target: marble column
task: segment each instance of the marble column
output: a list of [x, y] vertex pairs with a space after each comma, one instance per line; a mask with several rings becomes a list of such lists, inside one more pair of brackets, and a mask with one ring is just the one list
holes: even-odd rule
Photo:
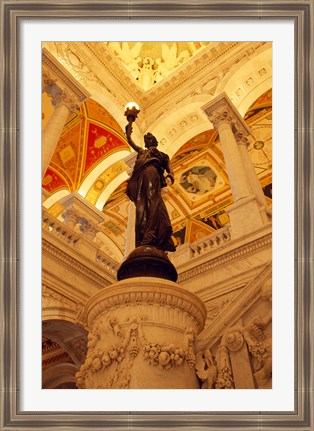
[[62, 130], [70, 114], [79, 106], [66, 92], [58, 91], [57, 88], [53, 91], [57, 94], [52, 98], [52, 103], [55, 107], [54, 111], [49, 120], [42, 134], [42, 176], [44, 176], [47, 169], [54, 153], [60, 138]]
[[265, 196], [260, 183], [253, 164], [249, 154], [248, 149], [250, 143], [247, 137], [240, 133], [236, 133], [235, 136], [240, 152], [245, 169], [252, 188], [252, 190], [261, 206], [265, 206], [267, 205]]
[[236, 120], [232, 109], [227, 102], [227, 100], [221, 99], [219, 103], [209, 104], [204, 107], [203, 108], [209, 119], [218, 132], [226, 165], [226, 168], [231, 188], [235, 202], [252, 194], [252, 191], [238, 146], [233, 130], [234, 130]]
[[266, 199], [259, 180], [253, 164], [248, 151], [248, 148], [250, 144], [249, 139], [241, 133], [236, 132], [235, 136], [239, 149], [243, 164], [245, 168], [249, 181], [251, 185], [252, 191], [255, 196], [257, 201], [260, 206], [260, 210], [265, 222], [269, 219], [267, 215], [267, 204]]
[[215, 128], [218, 132], [226, 165], [226, 169], [228, 176], [234, 200], [234, 204], [228, 207], [226, 210], [230, 218], [231, 228], [233, 238], [239, 237], [251, 232], [263, 226], [264, 222], [260, 209], [260, 206], [254, 192], [248, 171], [247, 162], [243, 157], [235, 136], [240, 133], [243, 136], [249, 136], [251, 133], [247, 125], [231, 102], [227, 95], [225, 93], [214, 99], [202, 108]]
[[45, 92], [52, 96], [52, 103], [55, 109], [48, 121], [42, 135], [42, 176], [44, 176], [60, 138], [62, 130], [67, 119], [71, 113], [81, 105], [90, 95], [82, 85], [77, 81], [73, 77], [45, 47], [42, 52], [42, 65], [43, 69], [42, 88], [42, 92]]

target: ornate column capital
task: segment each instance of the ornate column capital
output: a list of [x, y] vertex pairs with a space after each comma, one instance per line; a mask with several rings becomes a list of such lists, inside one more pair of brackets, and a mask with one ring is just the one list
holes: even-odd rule
[[80, 227], [80, 231], [92, 240], [93, 240], [99, 231], [99, 230], [94, 223], [93, 223], [89, 220], [86, 219], [82, 217], [79, 220]]
[[90, 97], [90, 93], [76, 80], [73, 77], [57, 60], [45, 47], [42, 52], [43, 84], [43, 90], [52, 95], [55, 100], [56, 101], [52, 103], [56, 106], [60, 101], [73, 109], [73, 105], [78, 106], [88, 98]]
[[237, 132], [242, 133], [243, 136], [247, 136], [251, 134], [250, 130], [246, 123], [226, 93], [222, 93], [221, 95], [212, 100], [207, 104], [201, 107], [205, 113], [214, 127], [218, 130], [219, 125], [223, 123], [227, 122], [231, 125], [233, 133]]
[[42, 92], [48, 93], [52, 98], [51, 102], [55, 108], [62, 104], [67, 107], [70, 114], [76, 109], [78, 109], [81, 103], [77, 98], [77, 97], [71, 90], [66, 88], [62, 89], [58, 84], [56, 79], [54, 79], [48, 71], [44, 71], [42, 78]]
[[249, 135], [245, 135], [241, 132], [237, 130], [234, 133], [235, 138], [238, 144], [241, 145], [245, 145], [243, 146], [248, 147], [250, 144], [248, 137], [247, 136]]
[[65, 210], [61, 214], [64, 220], [64, 224], [73, 228], [75, 227], [78, 222], [80, 217], [77, 211], [70, 208]]
[[210, 121], [213, 125], [216, 130], [218, 130], [219, 126], [223, 123], [228, 123], [232, 129], [234, 122], [232, 117], [232, 113], [227, 109], [215, 109], [210, 111], [206, 112]]
[[73, 112], [80, 107], [80, 103], [76, 100], [75, 100], [71, 94], [66, 91], [62, 91], [54, 96], [52, 100], [52, 104], [56, 107], [55, 108], [59, 106], [60, 105], [65, 105], [71, 114]]

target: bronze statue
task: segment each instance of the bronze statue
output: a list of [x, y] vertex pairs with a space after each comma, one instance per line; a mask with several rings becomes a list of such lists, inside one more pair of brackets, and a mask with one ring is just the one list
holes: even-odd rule
[[131, 121], [126, 127], [126, 137], [129, 144], [137, 153], [137, 157], [131, 178], [129, 179], [126, 193], [130, 200], [134, 202], [136, 207], [136, 247], [147, 245], [152, 246], [164, 251], [175, 251], [175, 247], [171, 237], [172, 233], [172, 229], [169, 216], [164, 202], [161, 195], [161, 189], [167, 185], [167, 179], [173, 184], [174, 180], [173, 172], [171, 168], [169, 156], [157, 149], [158, 143], [157, 139], [151, 133], [147, 133], [144, 137], [145, 148], [136, 145], [131, 138], [132, 130]]

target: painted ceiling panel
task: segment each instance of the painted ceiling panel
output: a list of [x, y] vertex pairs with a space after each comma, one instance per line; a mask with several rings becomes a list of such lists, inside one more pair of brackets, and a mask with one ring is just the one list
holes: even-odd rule
[[[44, 189], [52, 193], [56, 192], [60, 188], [60, 184], [55, 181], [51, 182], [51, 173], [48, 175], [52, 168], [55, 174], [65, 178], [65, 183], [71, 192], [78, 190], [83, 181], [96, 165], [115, 152], [124, 149], [130, 149], [126, 143], [122, 129], [112, 115], [108, 112], [99, 104], [91, 99], [89, 99], [82, 104], [80, 110], [71, 115], [68, 119], [65, 125], [48, 169], [43, 180], [43, 185]], [[44, 106], [50, 109], [48, 102], [46, 101]]]
[[69, 188], [69, 186], [65, 180], [65, 179], [61, 177], [61, 175], [56, 172], [51, 168], [48, 168], [45, 176], [43, 182], [43, 188], [49, 192], [55, 192], [64, 188]]
[[88, 120], [87, 133], [87, 142], [86, 149], [85, 162], [83, 172], [83, 177], [94, 167], [96, 163], [100, 162], [114, 152], [121, 149], [127, 149], [129, 148], [125, 142], [120, 138], [115, 135], [110, 131], [106, 128]]

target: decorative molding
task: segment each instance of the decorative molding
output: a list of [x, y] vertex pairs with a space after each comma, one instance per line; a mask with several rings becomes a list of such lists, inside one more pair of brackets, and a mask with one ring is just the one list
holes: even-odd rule
[[263, 248], [271, 245], [272, 241], [272, 235], [271, 233], [241, 246], [235, 249], [225, 253], [221, 256], [215, 258], [200, 265], [198, 261], [199, 257], [191, 261], [195, 266], [185, 271], [179, 272], [179, 269], [177, 268], [179, 274], [178, 281], [181, 282], [185, 281], [211, 270], [212, 269], [230, 262], [241, 257], [242, 258], [250, 254]]
[[90, 93], [88, 93], [84, 87], [75, 80], [72, 76], [56, 59], [45, 47], [42, 51], [42, 62], [44, 71], [49, 77], [53, 82], [58, 83], [58, 87], [64, 92], [70, 91], [76, 101], [81, 103], [85, 100], [90, 97]]
[[207, 314], [207, 321], [212, 320], [213, 320], [218, 317], [225, 308], [239, 296], [245, 287], [245, 286], [240, 287], [242, 288], [237, 288], [237, 289], [233, 291], [210, 300], [205, 302], [206, 307], [208, 311]]
[[107, 279], [97, 274], [92, 270], [88, 267], [53, 245], [43, 238], [42, 241], [42, 251], [54, 257], [61, 261], [65, 264], [70, 268], [76, 271], [84, 276], [88, 278], [93, 282], [95, 282], [101, 287], [107, 286], [111, 284], [112, 280], [112, 273], [108, 274], [110, 276], [110, 280]]
[[242, 136], [247, 136], [251, 135], [251, 131], [244, 120], [241, 116], [238, 111], [233, 104], [227, 94], [223, 92], [222, 94], [218, 96], [202, 107], [202, 109], [208, 117], [213, 126], [218, 130], [221, 123], [228, 122], [232, 128], [233, 132], [235, 133], [237, 132], [242, 134]]
[[262, 298], [264, 294], [263, 288], [271, 282], [272, 266], [269, 262], [260, 272], [243, 290], [237, 301], [228, 305], [222, 314], [218, 316], [215, 320], [198, 335], [196, 342], [196, 350], [200, 351], [214, 345], [221, 336], [226, 333], [226, 326], [232, 327], [252, 305], [259, 297]]
[[[87, 302], [85, 309], [87, 323], [90, 328], [94, 321], [98, 316], [107, 314], [109, 310], [123, 310], [125, 312], [135, 305], [138, 309], [141, 308], [142, 314], [146, 314], [151, 317], [154, 321], [164, 325], [173, 325], [172, 319], [176, 319], [176, 326], [180, 327], [184, 329], [188, 326], [197, 326], [200, 330], [203, 328], [206, 317], [206, 308], [199, 298], [193, 294], [181, 288], [175, 283], [166, 280], [147, 277], [141, 277], [136, 279], [136, 283], [134, 283], [135, 279], [122, 280], [99, 292]], [[176, 316], [174, 312], [176, 308], [180, 314]]]
[[[213, 63], [223, 59], [226, 53], [228, 56], [228, 65], [223, 66], [223, 71], [220, 71], [220, 75], [224, 76], [231, 68], [233, 64], [239, 65], [240, 60], [246, 60], [260, 51], [267, 43], [263, 42], [261, 43], [257, 42], [253, 48], [249, 49], [243, 54], [238, 52], [237, 48], [240, 44], [234, 42], [227, 44], [220, 42], [202, 50], [177, 69], [177, 73], [169, 75], [158, 83], [154, 85], [151, 89], [145, 92], [137, 83], [135, 79], [132, 79], [130, 74], [125, 67], [107, 47], [102, 46], [100, 53], [95, 44], [87, 42], [85, 46], [95, 57], [111, 76], [115, 80], [124, 88], [127, 87], [131, 96], [137, 100], [141, 100], [141, 110], [146, 111], [161, 100], [165, 95], [177, 90], [189, 80], [189, 82], [202, 71], [204, 75], [200, 85], [199, 77], [193, 86], [189, 85], [190, 93], [184, 97], [190, 97], [201, 85], [205, 94], [212, 90], [212, 87], [207, 88], [207, 84], [214, 80], [216, 77], [213, 72], [209, 77], [206, 71]], [[160, 109], [155, 110], [158, 118], [161, 114]], [[230, 61], [230, 57], [232, 50], [235, 51]], [[241, 53], [242, 51], [245, 43], [241, 43]], [[216, 52], [212, 51], [214, 47]]]
[[53, 305], [63, 304], [69, 307], [74, 310], [75, 308], [75, 302], [58, 292], [57, 292], [50, 288], [45, 285], [43, 285], [42, 290], [42, 296], [43, 302], [42, 307], [43, 309]]

